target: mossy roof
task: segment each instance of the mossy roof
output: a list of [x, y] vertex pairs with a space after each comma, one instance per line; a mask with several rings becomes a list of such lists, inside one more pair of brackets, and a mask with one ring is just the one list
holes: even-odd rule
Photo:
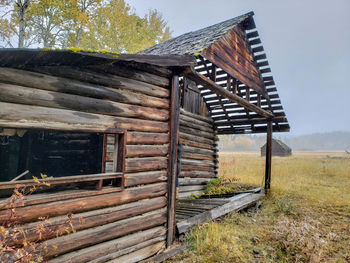
[[230, 30], [236, 26], [241, 23], [245, 23], [245, 25], [249, 27], [249, 24], [253, 23], [254, 25], [251, 27], [255, 27], [253, 19], [251, 19], [254, 14], [252, 11], [243, 15], [227, 20], [223, 22], [212, 25], [202, 29], [184, 34], [144, 50], [137, 54], [167, 55], [171, 54], [174, 55], [195, 55], [212, 44], [223, 36]]

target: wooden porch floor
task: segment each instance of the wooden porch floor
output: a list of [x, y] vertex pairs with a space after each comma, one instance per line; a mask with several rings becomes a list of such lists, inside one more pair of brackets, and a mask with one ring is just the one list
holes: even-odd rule
[[254, 192], [238, 194], [228, 198], [197, 199], [183, 199], [177, 200], [176, 207], [176, 221], [177, 225], [178, 233], [181, 234], [188, 231], [193, 227], [205, 223], [222, 216], [234, 211], [238, 211], [252, 205], [264, 197], [264, 193], [260, 191], [260, 189]]

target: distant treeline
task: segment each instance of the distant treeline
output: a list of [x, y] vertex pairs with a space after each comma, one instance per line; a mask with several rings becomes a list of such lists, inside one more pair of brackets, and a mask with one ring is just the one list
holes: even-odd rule
[[[350, 132], [336, 131], [335, 132], [321, 133], [316, 133], [305, 135], [297, 136], [293, 136], [286, 134], [275, 134], [273, 138], [279, 139], [291, 147], [293, 151], [339, 151], [350, 150]], [[224, 136], [220, 136], [219, 147], [220, 151], [259, 151], [261, 146], [265, 144], [266, 140], [264, 135], [226, 135]]]

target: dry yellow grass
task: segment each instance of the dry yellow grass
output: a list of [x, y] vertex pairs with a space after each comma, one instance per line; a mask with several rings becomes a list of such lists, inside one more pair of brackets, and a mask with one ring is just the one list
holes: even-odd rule
[[[295, 153], [290, 157], [273, 157], [271, 194], [264, 199], [262, 207], [258, 212], [248, 212], [228, 215], [219, 222], [212, 222], [199, 227], [187, 234], [186, 239], [192, 249], [177, 257], [170, 262], [350, 262], [350, 158], [341, 153], [321, 153]], [[219, 173], [221, 177], [240, 179], [240, 182], [256, 185], [261, 185], [264, 172], [265, 160], [256, 153], [221, 153], [220, 158], [220, 166]]]

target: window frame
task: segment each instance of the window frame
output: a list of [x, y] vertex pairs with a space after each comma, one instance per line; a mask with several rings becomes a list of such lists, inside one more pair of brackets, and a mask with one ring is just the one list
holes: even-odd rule
[[[124, 187], [125, 158], [126, 152], [126, 130], [118, 128], [97, 129], [81, 128], [75, 129], [71, 128], [31, 127], [17, 127], [1, 126], [0, 129], [22, 129], [26, 130], [49, 131], [74, 132], [81, 133], [99, 133], [103, 134], [102, 170], [101, 173], [80, 175], [74, 175], [52, 178], [47, 179], [47, 178], [35, 180], [33, 179], [17, 181], [6, 181], [0, 182], [0, 190], [7, 190], [16, 188], [18, 186], [30, 186], [34, 185], [38, 182], [46, 182], [52, 185], [61, 185], [69, 183], [75, 183], [93, 181], [97, 181], [96, 189], [101, 190], [103, 186], [103, 180], [120, 179], [120, 184], [115, 187], [117, 191], [118, 187], [121, 191]], [[104, 163], [107, 156], [106, 152], [107, 144], [107, 134], [115, 134], [115, 137], [118, 138], [118, 144], [113, 162], [116, 162], [113, 167], [114, 168], [112, 172], [105, 172], [105, 168]]]

